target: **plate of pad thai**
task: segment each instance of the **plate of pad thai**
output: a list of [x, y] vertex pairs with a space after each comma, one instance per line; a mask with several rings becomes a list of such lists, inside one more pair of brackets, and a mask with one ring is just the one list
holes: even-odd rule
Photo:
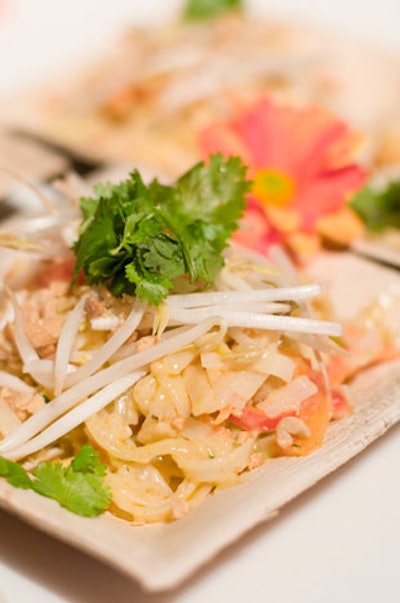
[[[361, 370], [376, 365], [393, 376], [398, 368], [398, 324], [388, 317], [397, 313], [399, 300], [396, 290], [377, 300], [347, 326], [333, 318], [329, 290], [297, 271], [283, 247], [273, 246], [263, 255], [237, 242], [248, 223], [241, 223], [250, 184], [240, 158], [212, 155], [167, 186], [156, 179], [146, 184], [136, 170], [120, 183], [97, 184], [92, 196], [81, 196], [79, 212], [73, 197], [60, 213], [47, 199], [46, 212], [34, 217], [15, 218], [1, 238], [4, 246], [1, 335], [1, 419], [0, 462], [2, 506], [90, 551], [99, 530], [105, 530], [97, 553], [155, 588], [165, 587], [187, 575], [204, 555], [201, 543], [183, 563], [180, 555], [165, 561], [154, 583], [148, 582], [144, 558], [127, 556], [125, 546], [142, 552], [142, 537], [156, 556], [159, 535], [200, 529], [206, 515], [211, 527], [214, 513], [228, 496], [236, 514], [235, 496], [252, 498], [252, 488], [269, 488], [264, 498], [256, 495], [256, 510], [249, 504], [239, 512], [238, 522], [228, 524], [205, 542], [210, 554], [279, 507], [361, 449], [400, 417], [393, 379], [378, 380], [365, 391]], [[336, 265], [348, 278], [352, 263], [340, 254]], [[122, 558], [110, 544], [115, 537], [123, 541]], [[382, 279], [393, 281], [393, 272], [375, 268]], [[334, 300], [340, 309], [343, 299]]]
[[[0, 505], [35, 526], [103, 560], [155, 591], [174, 587], [220, 551], [262, 521], [276, 516], [280, 508], [358, 454], [399, 420], [400, 280], [397, 271], [362, 258], [372, 254], [368, 240], [398, 239], [398, 172], [380, 164], [386, 132], [376, 106], [372, 128], [369, 114], [356, 119], [343, 98], [342, 81], [329, 79], [303, 36], [268, 28], [267, 41], [277, 56], [251, 61], [255, 51], [249, 39], [249, 25], [243, 15], [218, 16], [209, 28], [196, 19], [197, 2], [189, 2], [186, 17], [196, 22], [155, 33], [131, 31], [118, 51], [121, 68], [104, 79], [104, 62], [87, 76], [94, 97], [74, 93], [61, 103], [56, 94], [39, 103], [50, 119], [41, 129], [59, 149], [86, 154], [93, 148], [93, 163], [121, 163], [118, 178], [95, 174], [85, 179], [69, 173], [54, 183], [31, 184], [18, 169], [6, 173], [36, 197], [0, 226]], [[235, 35], [246, 41], [243, 64], [252, 64], [252, 70], [229, 71], [230, 49]], [[135, 81], [121, 57], [133, 47], [143, 60]], [[35, 136], [29, 115], [19, 135]], [[222, 50], [210, 71], [207, 51]], [[393, 264], [393, 244], [378, 259]], [[253, 44], [257, 49], [263, 35], [256, 29]], [[305, 79], [297, 81], [298, 60]], [[199, 60], [198, 45], [207, 52]], [[77, 97], [88, 101], [75, 106]]]

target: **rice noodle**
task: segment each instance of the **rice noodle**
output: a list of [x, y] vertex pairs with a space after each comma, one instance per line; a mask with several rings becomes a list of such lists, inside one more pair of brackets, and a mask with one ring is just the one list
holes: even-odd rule
[[10, 459], [18, 459], [34, 453], [57, 440], [85, 421], [88, 417], [97, 412], [128, 389], [145, 374], [145, 371], [136, 371], [117, 380], [105, 387], [96, 394], [52, 424], [40, 434], [23, 445], [14, 449], [10, 452], [6, 452], [5, 456]]
[[7, 452], [31, 438], [83, 399], [106, 385], [112, 384], [115, 380], [123, 377], [157, 359], [180, 349], [191, 343], [213, 327], [219, 325], [224, 322], [219, 318], [211, 318], [203, 321], [198, 325], [186, 331], [167, 341], [159, 343], [151, 348], [120, 361], [90, 377], [83, 382], [62, 393], [48, 404], [28, 419], [7, 438], [0, 442], [0, 453]]
[[282, 354], [271, 352], [265, 352], [260, 359], [254, 366], [254, 371], [260, 372], [280, 378], [282, 381], [289, 382], [293, 377], [295, 369], [295, 362], [290, 358]]
[[211, 486], [207, 484], [199, 484], [185, 479], [181, 482], [175, 492], [167, 485], [160, 472], [151, 464], [145, 465], [122, 465], [115, 473], [111, 473], [107, 476], [106, 483], [114, 492], [113, 501], [116, 506], [123, 511], [124, 515], [129, 514], [136, 524], [158, 521], [168, 521], [185, 515], [193, 508], [203, 501], [210, 492]]
[[215, 459], [210, 458], [206, 459], [191, 459], [179, 452], [174, 455], [175, 460], [188, 477], [190, 479], [197, 482], [216, 482], [224, 486], [232, 484], [235, 476], [245, 469], [249, 462], [249, 457], [254, 444], [254, 438], [250, 438], [243, 444], [232, 451]]

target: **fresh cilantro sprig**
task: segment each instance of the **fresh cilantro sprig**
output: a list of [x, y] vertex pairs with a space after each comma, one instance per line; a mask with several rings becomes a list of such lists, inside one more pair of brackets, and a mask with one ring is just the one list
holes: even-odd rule
[[239, 10], [243, 8], [243, 4], [242, 0], [188, 0], [184, 12], [184, 17], [189, 20], [193, 20], [210, 18], [228, 11], [235, 10]]
[[245, 194], [251, 184], [245, 178], [246, 169], [239, 158], [231, 157], [225, 160], [220, 154], [211, 156], [208, 164], [199, 163], [181, 177], [171, 186], [162, 184], [156, 179], [147, 185], [143, 181], [138, 171], [131, 172], [130, 178], [116, 185], [111, 184], [99, 185], [95, 188], [96, 198], [82, 198], [81, 207], [83, 218], [79, 238], [73, 248], [76, 255], [75, 275], [82, 270], [87, 281], [94, 284], [105, 283], [117, 297], [123, 293], [138, 295], [139, 299], [158, 306], [174, 287], [174, 282], [181, 277], [188, 277], [191, 282], [204, 286], [211, 285], [224, 263], [222, 253], [230, 236], [236, 228], [245, 206]]
[[355, 195], [351, 201], [350, 206], [359, 216], [369, 230], [374, 231], [380, 231], [388, 227], [396, 228], [400, 228], [400, 181], [391, 181], [383, 191], [376, 191], [370, 186], [363, 188]]
[[67, 467], [63, 467], [60, 462], [41, 462], [32, 473], [34, 479], [32, 479], [23, 467], [18, 463], [0, 457], [0, 476], [5, 478], [13, 486], [25, 489], [31, 489], [39, 494], [55, 500], [62, 506], [76, 514], [83, 516], [96, 516], [102, 513], [108, 506], [110, 502], [110, 491], [102, 484], [106, 471], [106, 466], [100, 462], [98, 453], [89, 445], [84, 445], [80, 451]]

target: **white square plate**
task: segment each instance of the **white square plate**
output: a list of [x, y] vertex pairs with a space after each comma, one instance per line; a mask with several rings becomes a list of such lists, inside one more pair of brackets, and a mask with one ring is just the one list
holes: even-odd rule
[[[247, 475], [241, 484], [220, 492], [209, 498], [189, 515], [173, 523], [137, 527], [108, 514], [92, 519], [79, 517], [61, 508], [55, 502], [30, 492], [16, 489], [0, 479], [0, 505], [37, 527], [97, 557], [137, 579], [147, 589], [156, 591], [171, 588], [181, 582], [220, 551], [256, 525], [276, 515], [281, 507], [353, 457], [400, 419], [400, 361], [395, 361], [368, 371], [356, 379], [352, 389], [356, 404], [353, 416], [331, 425], [324, 445], [314, 453], [303, 458], [282, 458], [271, 460], [259, 469]], [[346, 254], [333, 254], [319, 258], [312, 267], [313, 276], [330, 286], [337, 311], [348, 318], [368, 298], [394, 284], [400, 286], [400, 274]]]

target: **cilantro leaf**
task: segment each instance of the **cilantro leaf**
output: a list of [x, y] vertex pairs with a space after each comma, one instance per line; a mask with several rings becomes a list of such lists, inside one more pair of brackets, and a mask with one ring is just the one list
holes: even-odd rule
[[34, 473], [37, 480], [33, 482], [33, 489], [39, 494], [56, 500], [60, 505], [77, 514], [83, 516], [94, 516], [99, 514], [108, 506], [109, 500], [109, 496], [108, 491], [104, 488], [100, 487], [101, 481], [97, 475], [90, 473], [74, 472], [70, 466], [66, 471], [60, 463], [41, 463]]
[[24, 489], [30, 489], [32, 486], [32, 482], [24, 468], [18, 463], [10, 461], [0, 456], [0, 476], [6, 478], [7, 482], [16, 487]]
[[99, 453], [90, 445], [84, 444], [76, 456], [72, 459], [71, 463], [71, 467], [74, 472], [80, 472], [85, 474], [92, 473], [98, 476], [103, 478], [106, 473], [106, 465], [100, 463], [99, 458]]
[[173, 288], [175, 279], [188, 276], [191, 282], [203, 286], [211, 285], [223, 264], [222, 252], [238, 223], [245, 206], [245, 194], [251, 184], [245, 179], [246, 169], [239, 158], [233, 157], [226, 159], [219, 154], [211, 156], [207, 165], [201, 162], [179, 178], [173, 186], [163, 185], [156, 179], [146, 186], [137, 170], [132, 172], [128, 179], [116, 185], [109, 184], [96, 186], [94, 199], [85, 198], [81, 200], [83, 218], [79, 238], [73, 248], [76, 255], [75, 275], [82, 269], [88, 282], [95, 284], [105, 283], [115, 295], [134, 294], [151, 305], [159, 305]]
[[189, 20], [193, 20], [213, 17], [227, 11], [242, 9], [242, 0], [188, 0], [184, 13], [184, 17]]
[[389, 227], [400, 228], [400, 181], [391, 181], [383, 191], [379, 192], [368, 186], [360, 190], [353, 198], [350, 203], [350, 207], [357, 213], [368, 228], [373, 231], [379, 231]]
[[89, 445], [85, 445], [66, 468], [59, 462], [41, 462], [33, 473], [34, 479], [31, 479], [25, 469], [18, 463], [0, 457], [0, 476], [5, 477], [9, 483], [19, 488], [30, 489], [41, 495], [54, 499], [62, 506], [75, 513], [82, 516], [96, 516], [103, 512], [110, 503], [110, 491], [102, 484], [106, 471], [106, 466], [100, 463], [98, 453]]

